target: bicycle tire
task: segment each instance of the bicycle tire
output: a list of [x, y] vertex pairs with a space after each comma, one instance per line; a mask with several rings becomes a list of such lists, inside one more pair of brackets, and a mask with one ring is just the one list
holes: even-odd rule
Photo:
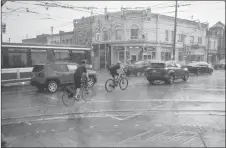
[[113, 91], [114, 87], [112, 87], [112, 90], [108, 90], [107, 87], [107, 83], [111, 81], [112, 81], [112, 86], [114, 84], [114, 80], [112, 79], [108, 79], [105, 84], [105, 88], [107, 92], [112, 92]]
[[[69, 100], [70, 100], [68, 95], [69, 95], [65, 90], [62, 95], [62, 100], [63, 104], [67, 107], [69, 106], [69, 102], [68, 104]], [[71, 97], [71, 99], [72, 99], [72, 98]]]
[[[125, 90], [128, 86], [128, 79], [124, 78], [120, 78], [122, 79], [120, 80], [119, 85], [121, 90]], [[126, 82], [126, 87], [124, 88], [122, 88], [121, 83], [123, 80]]]
[[[87, 91], [85, 90], [86, 88], [83, 87], [80, 92], [81, 93], [81, 97], [85, 102], [89, 101], [92, 97], [90, 90], [91, 90], [90, 87], [87, 87], [88, 90], [87, 89]], [[88, 93], [89, 94], [86, 94], [86, 92], [88, 91]], [[88, 95], [88, 100], [87, 97], [87, 96], [85, 96]]]

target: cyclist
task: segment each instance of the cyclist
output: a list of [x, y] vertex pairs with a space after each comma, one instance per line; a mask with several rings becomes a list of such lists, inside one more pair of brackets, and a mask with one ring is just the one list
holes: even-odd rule
[[81, 84], [81, 80], [84, 74], [87, 80], [89, 79], [86, 67], [87, 62], [88, 61], [84, 60], [81, 62], [81, 66], [79, 66], [76, 70], [74, 74], [74, 82], [76, 91], [75, 98], [77, 101], [78, 99], [78, 95], [80, 94]]
[[[108, 69], [114, 80], [114, 84], [116, 82], [121, 74], [124, 73], [123, 66], [121, 65], [121, 61], [119, 61], [114, 65], [110, 66]], [[115, 76], [119, 77], [116, 79]]]

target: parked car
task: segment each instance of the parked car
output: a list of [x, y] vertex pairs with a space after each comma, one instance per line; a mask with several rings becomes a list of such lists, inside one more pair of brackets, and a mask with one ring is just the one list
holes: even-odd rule
[[[75, 63], [63, 62], [53, 62], [51, 63], [46, 63], [34, 65], [33, 69], [32, 71], [33, 75], [30, 81], [30, 84], [33, 86], [37, 87], [37, 89], [42, 90], [46, 89], [50, 92], [56, 92], [59, 87], [59, 86], [67, 84], [73, 84], [74, 82], [73, 74], [79, 65], [80, 64]], [[91, 81], [93, 81], [93, 85], [97, 82], [96, 71], [90, 70], [92, 69], [87, 69], [88, 75]]]
[[192, 73], [193, 73], [198, 75], [202, 73], [207, 73], [212, 74], [213, 72], [213, 67], [209, 64], [206, 62], [200, 61], [202, 62], [196, 62], [190, 63], [186, 66], [191, 74]]
[[225, 69], [225, 60], [221, 60], [213, 66], [215, 70], [216, 69]]
[[187, 81], [189, 77], [189, 72], [187, 68], [185, 67], [183, 67], [179, 64], [173, 61], [168, 61], [166, 62], [153, 62], [151, 63], [149, 68], [146, 69], [146, 79], [150, 82], [148, 83], [152, 84], [157, 80], [164, 81], [166, 83], [171, 84], [173, 83], [175, 79], [184, 79], [182, 80]]
[[132, 75], [141, 76], [143, 74], [145, 74], [145, 69], [149, 66], [150, 66], [151, 61], [146, 60], [144, 61], [143, 59], [142, 61], [138, 61], [133, 64], [130, 64], [126, 66], [126, 70], [128, 75]]

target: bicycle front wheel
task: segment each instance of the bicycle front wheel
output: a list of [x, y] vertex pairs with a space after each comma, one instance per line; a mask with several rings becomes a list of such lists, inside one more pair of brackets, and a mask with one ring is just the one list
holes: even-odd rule
[[89, 101], [92, 97], [92, 92], [90, 88], [88, 86], [87, 88], [83, 87], [81, 90], [81, 97], [85, 102]]
[[69, 104], [73, 103], [73, 96], [70, 96], [65, 90], [62, 95], [62, 101], [64, 105], [68, 107], [69, 105]]
[[108, 79], [105, 84], [105, 88], [107, 92], [112, 92], [114, 88], [114, 80], [112, 79]]
[[119, 83], [119, 85], [121, 89], [121, 90], [125, 90], [128, 86], [128, 79], [124, 78], [122, 78]]

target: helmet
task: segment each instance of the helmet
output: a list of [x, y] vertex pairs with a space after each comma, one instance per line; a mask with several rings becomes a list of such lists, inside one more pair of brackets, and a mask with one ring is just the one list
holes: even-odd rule
[[85, 64], [88, 62], [86, 60], [81, 60], [83, 61], [80, 63]]
[[121, 61], [118, 61], [117, 64], [121, 64]]

